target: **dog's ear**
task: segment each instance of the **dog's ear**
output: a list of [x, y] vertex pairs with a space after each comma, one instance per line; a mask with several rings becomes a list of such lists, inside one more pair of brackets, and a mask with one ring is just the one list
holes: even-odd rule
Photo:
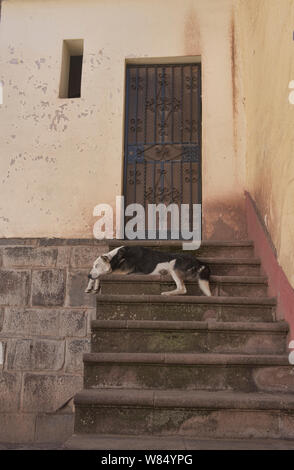
[[109, 263], [109, 259], [106, 255], [102, 255], [101, 258], [104, 262]]
[[125, 256], [126, 251], [126, 247], [121, 247], [118, 251], [116, 255], [117, 258], [119, 259]]

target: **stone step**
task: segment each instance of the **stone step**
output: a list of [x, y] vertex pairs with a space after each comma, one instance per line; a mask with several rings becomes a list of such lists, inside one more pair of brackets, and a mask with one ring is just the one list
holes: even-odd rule
[[194, 438], [251, 439], [289, 439], [294, 438], [294, 394], [281, 394], [226, 392], [172, 390], [122, 390], [104, 389], [102, 390], [85, 390], [75, 396], [75, 408], [76, 412], [75, 433], [89, 433], [101, 435], [113, 434], [118, 435], [149, 435], [190, 436]]
[[[75, 397], [75, 432], [82, 436], [90, 433], [94, 439], [108, 435], [127, 436], [131, 434], [145, 438], [149, 436], [192, 439], [294, 439], [294, 379], [293, 368], [289, 363], [286, 346], [287, 323], [275, 321], [276, 299], [267, 297], [267, 278], [261, 274], [260, 260], [254, 257], [253, 242], [210, 242], [203, 242], [200, 250], [190, 252], [210, 266], [212, 298], [202, 295], [196, 281], [187, 281], [187, 296], [161, 296], [161, 292], [175, 289], [173, 281], [168, 276], [123, 276], [114, 274], [101, 277], [102, 293], [96, 296], [97, 308], [97, 320], [92, 321], [91, 353], [84, 354], [84, 390]], [[182, 252], [182, 243], [173, 241], [116, 241], [108, 242], [108, 250], [123, 245], [144, 245], [155, 249]]]
[[97, 319], [102, 320], [139, 320], [202, 321], [210, 319], [233, 322], [235, 321], [264, 322], [272, 322], [275, 318], [276, 299], [272, 298], [228, 297], [183, 296], [141, 295], [107, 295], [101, 294], [97, 296]]
[[116, 240], [108, 241], [109, 250], [113, 249], [119, 246], [125, 246], [129, 245], [134, 246], [144, 246], [156, 250], [187, 253], [192, 253], [196, 256], [228, 258], [250, 258], [254, 256], [254, 246], [253, 241], [202, 241], [201, 246], [198, 250], [183, 250], [181, 241], [171, 240], [136, 240], [130, 241]]
[[199, 260], [209, 265], [212, 275], [227, 276], [256, 276], [260, 275], [260, 260], [257, 258], [248, 259], [244, 258], [237, 258], [231, 259], [227, 258], [207, 257], [199, 257]]
[[290, 393], [294, 391], [294, 381], [293, 366], [290, 366], [286, 355], [240, 355], [209, 353], [198, 354], [186, 353], [88, 353], [84, 355], [84, 388], [121, 388], [156, 389], [209, 390], [231, 390], [247, 392], [264, 391], [276, 391]]
[[[175, 289], [176, 287], [174, 282], [170, 276], [156, 275], [131, 275], [111, 274], [101, 276], [100, 281], [102, 294], [110, 294], [117, 295], [122, 294], [129, 295], [137, 294], [154, 295], [158, 295], [163, 292]], [[266, 297], [268, 285], [266, 276], [211, 276], [210, 281], [210, 288], [213, 296], [233, 296], [256, 297]], [[185, 285], [187, 289], [187, 295], [194, 295], [198, 296], [203, 294], [199, 288], [197, 280], [185, 281]]]
[[128, 352], [132, 353], [149, 352], [193, 352], [198, 353], [211, 352], [249, 354], [279, 354], [286, 353], [286, 337], [289, 329], [286, 322], [264, 323], [234, 322], [219, 322], [212, 320], [207, 322], [185, 321], [149, 321], [143, 320], [139, 321], [131, 320], [96, 320], [91, 323], [92, 334], [91, 341], [91, 352]]
[[[237, 439], [233, 438], [229, 439], [216, 438], [203, 439], [192, 436], [160, 435], [144, 435], [91, 434], [74, 434], [63, 444], [62, 448], [68, 450], [169, 450], [262, 450], [294, 450], [294, 439], [282, 439], [278, 438], [274, 439], [249, 439]], [[188, 463], [189, 457], [185, 457]]]

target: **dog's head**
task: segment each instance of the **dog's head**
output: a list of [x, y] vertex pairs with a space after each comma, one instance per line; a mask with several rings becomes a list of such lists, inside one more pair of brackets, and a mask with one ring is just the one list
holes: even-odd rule
[[107, 274], [112, 272], [111, 264], [109, 259], [106, 254], [98, 257], [95, 261], [93, 265], [93, 267], [88, 276], [90, 280], [91, 279], [94, 280], [99, 278], [102, 274]]

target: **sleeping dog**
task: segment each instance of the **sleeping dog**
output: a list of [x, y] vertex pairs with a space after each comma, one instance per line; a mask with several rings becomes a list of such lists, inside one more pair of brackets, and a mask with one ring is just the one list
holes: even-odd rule
[[99, 278], [102, 274], [116, 273], [123, 274], [149, 274], [153, 275], [160, 274], [170, 274], [176, 285], [176, 289], [171, 291], [162, 292], [162, 295], [178, 295], [185, 294], [187, 291], [183, 280], [197, 278], [200, 289], [207, 296], [211, 296], [209, 284], [210, 269], [207, 265], [197, 260], [193, 255], [168, 253], [161, 251], [157, 251], [141, 246], [122, 246], [98, 257], [94, 262], [92, 270], [88, 276], [89, 282], [85, 292], [88, 293], [92, 291], [97, 294], [100, 291]]

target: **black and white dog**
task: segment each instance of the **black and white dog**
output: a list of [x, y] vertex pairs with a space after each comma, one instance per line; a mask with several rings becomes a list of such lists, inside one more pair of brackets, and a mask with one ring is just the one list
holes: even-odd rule
[[210, 269], [207, 265], [197, 260], [194, 256], [186, 254], [177, 254], [160, 251], [156, 251], [142, 246], [122, 246], [100, 256], [95, 260], [92, 270], [88, 276], [89, 282], [85, 292], [88, 293], [92, 291], [96, 293], [100, 291], [99, 278], [102, 274], [118, 273], [116, 274], [170, 274], [176, 284], [176, 289], [171, 291], [162, 292], [162, 295], [178, 295], [187, 293], [184, 283], [184, 279], [197, 279], [201, 290], [206, 296], [211, 296], [209, 284]]

